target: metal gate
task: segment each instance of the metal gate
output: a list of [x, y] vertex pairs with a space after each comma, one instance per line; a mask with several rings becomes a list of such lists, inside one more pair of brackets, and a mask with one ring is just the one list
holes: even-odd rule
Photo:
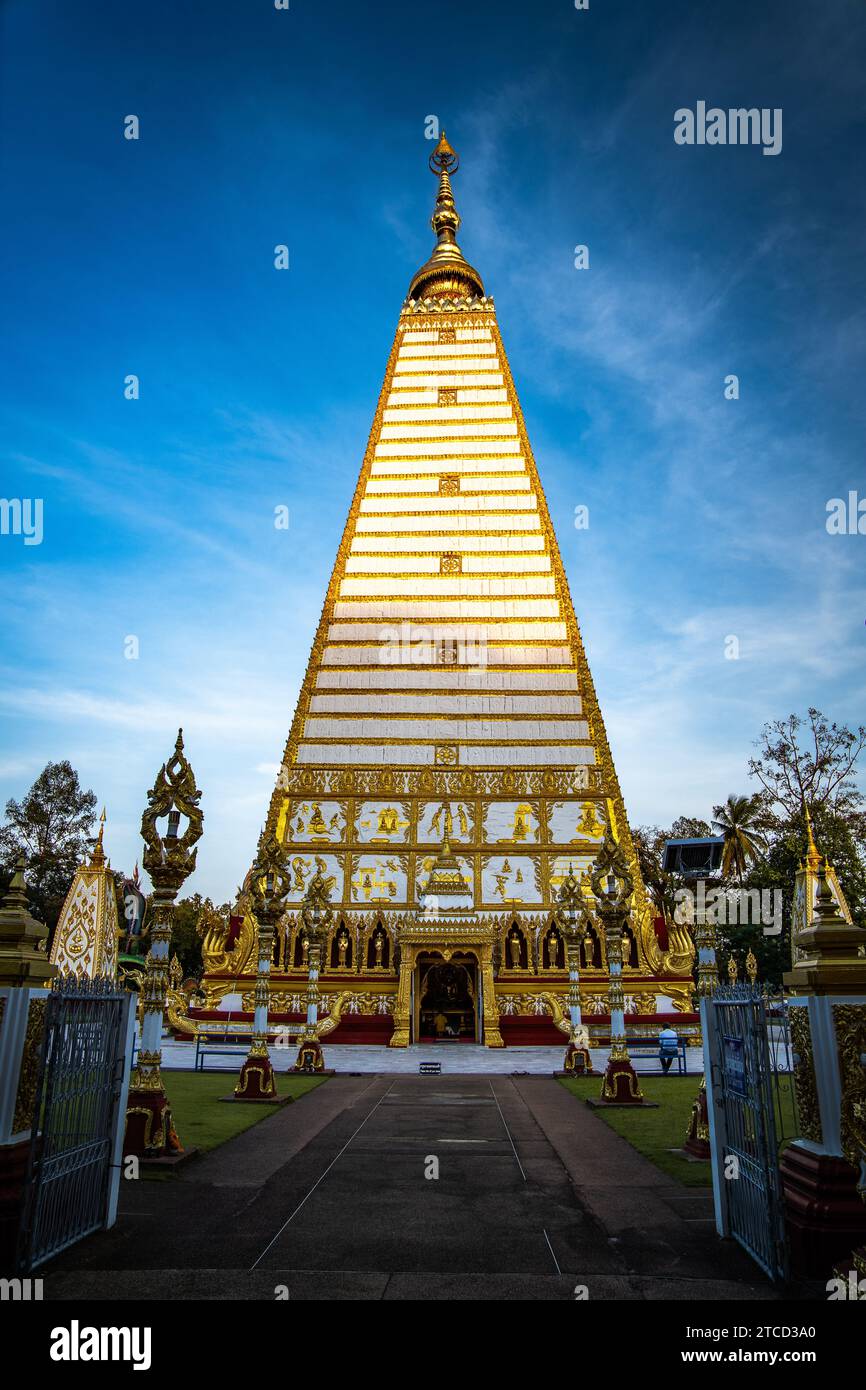
[[87, 1235], [113, 1222], [118, 1190], [134, 1018], [131, 1008], [132, 996], [110, 979], [55, 978], [47, 1000], [18, 1251], [18, 1268], [24, 1274]]
[[783, 998], [771, 998], [760, 985], [739, 984], [722, 987], [701, 1002], [712, 1170], [717, 1231], [738, 1241], [773, 1281], [786, 1279], [788, 1268], [783, 1205], [778, 1163], [779, 1149], [777, 1110], [783, 1116], [780, 1099], [790, 1078], [790, 1053]]

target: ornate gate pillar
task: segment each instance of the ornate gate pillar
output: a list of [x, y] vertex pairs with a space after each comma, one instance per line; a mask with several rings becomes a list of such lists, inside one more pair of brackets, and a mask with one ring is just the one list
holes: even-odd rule
[[[858, 1269], [866, 1264], [866, 1204], [866, 1186], [857, 1186], [866, 1168], [866, 1074], [861, 1059], [866, 1053], [866, 958], [860, 953], [866, 943], [866, 931], [846, 921], [832, 892], [826, 867], [820, 866], [811, 924], [797, 936], [800, 957], [785, 978], [794, 1055], [794, 1080], [801, 1133], [784, 1151], [780, 1164], [793, 1273], [821, 1279], [829, 1274], [834, 1260]], [[852, 1257], [852, 1247], [861, 1247]]]

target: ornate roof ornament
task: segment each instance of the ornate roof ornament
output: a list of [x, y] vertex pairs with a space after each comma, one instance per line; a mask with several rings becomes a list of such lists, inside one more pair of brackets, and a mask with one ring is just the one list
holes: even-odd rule
[[572, 940], [575, 933], [581, 937], [585, 935], [588, 923], [586, 909], [580, 884], [573, 871], [573, 865], [569, 863], [568, 873], [563, 880], [558, 893], [558, 903], [555, 913], [555, 920], [565, 935]]
[[447, 140], [443, 129], [438, 143], [429, 160], [431, 170], [440, 177], [431, 226], [437, 237], [437, 244], [430, 258], [413, 277], [407, 297], [409, 301], [475, 298], [484, 296], [484, 287], [480, 275], [465, 259], [455, 237], [462, 221], [456, 209], [449, 176], [459, 167], [459, 158]]
[[807, 836], [807, 851], [804, 864], [817, 874], [821, 864], [822, 856], [815, 843], [811, 818], [808, 804], [804, 801], [804, 813]]
[[[196, 784], [194, 773], [183, 751], [182, 729], [179, 729], [173, 757], [162, 766], [148, 795], [148, 804], [142, 816], [141, 834], [146, 846], [143, 856], [143, 864], [155, 887], [179, 887], [195, 867], [196, 851], [193, 847], [202, 835], [203, 815], [198, 804], [201, 794]], [[161, 835], [156, 822], [164, 817], [168, 817], [168, 828]], [[178, 834], [181, 816], [187, 818], [187, 824], [182, 834]]]
[[[260, 909], [264, 909], [265, 915], [272, 910], [278, 915], [285, 905], [285, 901], [290, 889], [291, 879], [282, 848], [273, 830], [266, 830], [261, 836], [257, 856], [250, 875], [250, 889]], [[315, 878], [322, 880], [320, 871]]]
[[607, 905], [617, 908], [625, 908], [634, 891], [634, 883], [627, 858], [622, 848], [613, 838], [608, 828], [602, 846], [591, 870], [590, 879], [592, 890], [601, 905]]
[[333, 915], [333, 911], [330, 905], [330, 895], [327, 883], [322, 874], [321, 869], [317, 870], [309, 884], [304, 897], [301, 916], [311, 942], [321, 940]]
[[106, 813], [105, 806], [103, 806], [100, 821], [98, 836], [90, 856], [89, 867], [100, 868], [105, 865], [105, 857], [103, 845], [103, 837], [106, 818]]

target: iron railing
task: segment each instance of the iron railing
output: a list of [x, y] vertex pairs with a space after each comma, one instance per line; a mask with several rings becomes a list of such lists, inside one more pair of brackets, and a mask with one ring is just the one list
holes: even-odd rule
[[714, 1181], [718, 1229], [737, 1240], [774, 1281], [787, 1277], [787, 1252], [779, 1164], [780, 1144], [797, 1130], [791, 1082], [791, 1048], [784, 1000], [760, 985], [740, 984], [722, 986], [704, 1001], [711, 1067], [707, 1079]]
[[118, 1162], [128, 1068], [126, 1055], [131, 996], [112, 979], [59, 977], [54, 980], [46, 1002], [44, 1033], [39, 1067], [18, 1252], [18, 1268], [25, 1273], [107, 1223], [109, 1214], [112, 1166]]

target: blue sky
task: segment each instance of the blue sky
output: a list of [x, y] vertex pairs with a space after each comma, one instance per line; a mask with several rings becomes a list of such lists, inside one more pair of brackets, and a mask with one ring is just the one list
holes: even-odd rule
[[[747, 787], [746, 762], [763, 721], [816, 704], [837, 721], [863, 720], [866, 537], [827, 535], [826, 501], [866, 487], [863, 452], [866, 364], [863, 254], [866, 14], [859, 0], [697, 6], [684, 0], [521, 3], [381, 4], [200, 0], [131, 6], [8, 1], [0, 13], [0, 159], [5, 196], [0, 284], [9, 348], [0, 395], [4, 496], [44, 499], [43, 544], [1, 535], [0, 796], [21, 795], [48, 759], [69, 758], [108, 809], [106, 842], [115, 866], [132, 867], [146, 791], [182, 723], [206, 813], [194, 888], [222, 899], [234, 892], [254, 853], [364, 447], [403, 295], [432, 244], [425, 117], [437, 115], [462, 158], [455, 184], [463, 247], [493, 296], [565, 562], [632, 822], [670, 822]], [[674, 144], [674, 110], [697, 104], [783, 108], [783, 151]], [[289, 244], [291, 270], [273, 270], [275, 244]], [[590, 270], [573, 269], [575, 244], [590, 246]], [[122, 139], [128, 113], [141, 118], [140, 140]], [[123, 399], [126, 374], [140, 376], [140, 400]], [[290, 530], [273, 529], [275, 505], [290, 507]], [[590, 506], [590, 529], [574, 530], [575, 505]], [[740, 376], [740, 400], [723, 398], [727, 374]], [[740, 660], [724, 659], [727, 636], [739, 637]], [[126, 636], [139, 638], [139, 660], [124, 659]]]

